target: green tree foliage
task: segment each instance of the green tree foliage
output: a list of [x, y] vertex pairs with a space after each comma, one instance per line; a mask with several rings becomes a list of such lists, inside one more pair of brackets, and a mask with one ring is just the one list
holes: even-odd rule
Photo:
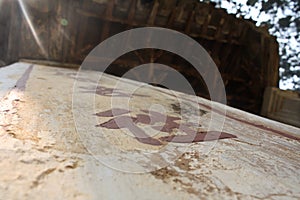
[[[280, 78], [282, 83], [290, 85], [289, 89], [297, 90], [300, 91], [300, 0], [231, 0], [210, 0], [215, 3], [217, 7], [226, 7], [229, 12], [234, 13], [238, 16], [243, 16], [246, 18], [251, 18], [256, 21], [259, 20], [258, 25], [268, 26], [270, 33], [276, 36], [280, 46], [279, 52], [280, 54]], [[260, 17], [262, 16], [267, 16], [264, 18]]]

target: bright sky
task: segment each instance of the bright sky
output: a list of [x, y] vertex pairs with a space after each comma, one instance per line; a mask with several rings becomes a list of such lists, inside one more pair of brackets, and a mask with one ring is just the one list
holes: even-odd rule
[[[262, 22], [267, 21], [272, 18], [269, 15], [264, 13], [265, 12], [260, 13], [261, 6], [258, 6], [257, 8], [249, 6], [246, 5], [247, 0], [235, 0], [235, 2], [240, 3], [244, 5], [241, 9], [241, 11], [247, 11], [250, 7], [250, 13], [244, 17], [247, 18], [251, 18], [256, 21], [257, 21], [257, 25], [260, 25]], [[294, 76], [294, 77], [283, 82], [281, 79], [279, 82], [279, 88], [286, 90], [287, 89], [292, 89], [293, 87], [293, 81], [298, 82], [300, 82], [300, 77]], [[293, 35], [291, 32], [291, 39], [285, 42], [289, 42], [291, 48], [292, 49], [286, 49], [287, 53], [291, 52], [291, 50], [300, 49], [299, 44], [295, 38], [296, 34], [296, 31]], [[233, 13], [234, 15], [237, 11], [237, 8], [232, 4], [227, 1], [221, 1], [221, 7], [226, 9], [229, 13]], [[287, 15], [293, 15], [293, 13], [291, 10], [287, 9], [283, 11], [283, 10], [279, 8], [277, 14], [278, 18], [277, 19], [281, 18]], [[284, 42], [286, 39], [281, 38], [277, 38], [278, 42]], [[294, 68], [294, 70], [300, 69], [300, 65], [299, 67]], [[282, 74], [283, 70], [281, 67], [280, 71]], [[298, 59], [300, 58], [295, 58]]]

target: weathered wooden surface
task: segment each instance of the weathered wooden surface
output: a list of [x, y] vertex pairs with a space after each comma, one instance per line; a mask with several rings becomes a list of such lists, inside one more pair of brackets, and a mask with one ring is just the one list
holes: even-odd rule
[[[133, 174], [119, 171], [104, 165], [88, 152], [76, 130], [72, 113], [72, 93], [77, 70], [51, 67], [21, 63], [26, 69], [25, 73], [20, 78], [16, 88], [11, 89], [5, 96], [0, 99], [0, 199], [40, 199], [44, 198], [53, 199], [200, 199], [300, 199], [300, 154], [300, 129], [263, 118], [200, 98], [196, 98], [176, 92], [145, 85], [141, 83], [115, 77], [104, 74], [95, 95], [96, 108], [94, 113], [83, 113], [83, 116], [94, 116], [99, 122], [90, 126], [104, 132], [113, 146], [117, 146], [126, 152], [145, 151], [153, 152], [162, 146], [147, 143], [125, 134], [126, 128], [114, 129], [106, 123], [115, 118], [110, 115], [112, 95], [110, 90], [119, 80], [122, 87], [117, 90], [113, 99], [120, 101], [127, 96], [132, 88], [138, 87], [130, 101], [132, 108], [131, 117], [135, 118], [147, 114], [141, 110], [149, 109], [151, 103], [161, 104], [170, 116], [178, 117], [178, 107], [171, 105], [177, 103], [183, 97], [188, 104], [187, 111], [193, 112], [198, 110], [194, 108], [199, 106], [201, 115], [198, 128], [191, 123], [188, 128], [195, 129], [200, 132], [207, 130], [212, 112], [210, 108], [214, 105], [217, 119], [224, 117], [218, 110], [226, 107], [227, 113], [222, 131], [232, 135], [228, 139], [192, 142], [182, 155], [168, 166], [148, 173]], [[94, 85], [88, 81], [95, 76], [95, 72], [87, 72], [86, 77], [79, 77], [86, 86], [82, 88], [82, 97], [75, 100], [83, 106], [89, 106], [86, 99], [93, 95], [90, 88]], [[159, 137], [174, 134], [174, 129], [152, 136], [167, 145], [167, 141]], [[215, 144], [208, 154], [202, 153], [210, 144]], [[81, 118], [82, 122], [90, 124], [86, 117]], [[212, 126], [214, 130], [221, 131], [219, 126]], [[188, 119], [194, 121], [193, 114], [190, 114]], [[117, 111], [117, 116], [123, 116], [122, 112]], [[176, 123], [186, 123], [181, 120], [176, 120]], [[10, 67], [12, 73], [17, 67]], [[115, 104], [116, 108], [123, 105]], [[141, 121], [142, 125], [149, 122]], [[96, 136], [93, 141], [98, 141]]]
[[[124, 1], [120, 0], [68, 0], [62, 1], [45, 0], [40, 3], [30, 0], [14, 1], [4, 0], [0, 17], [1, 31], [4, 37], [0, 39], [0, 59], [7, 63], [16, 61], [22, 58], [54, 61], [64, 63], [80, 64], [89, 52], [103, 40], [117, 33], [133, 28], [147, 26], [165, 27], [185, 33], [196, 40], [208, 51], [221, 72], [226, 88], [228, 97], [227, 101], [231, 105], [258, 114], [261, 108], [263, 92], [265, 87], [270, 86], [276, 87], [278, 83], [278, 68], [279, 64], [278, 45], [275, 38], [269, 35], [263, 27], [255, 27], [254, 22], [236, 18], [232, 15], [228, 15], [224, 9], [217, 9], [211, 4], [201, 3], [195, 0], [186, 1], [164, 0], [147, 1], [139, 0]], [[141, 50], [124, 55], [114, 63], [109, 73], [121, 76], [123, 72], [141, 64], [154, 61], [168, 65], [180, 71], [188, 78], [198, 95], [209, 98], [208, 93], [200, 75], [194, 71], [193, 67], [176, 55], [163, 51], [155, 54], [153, 50]]]

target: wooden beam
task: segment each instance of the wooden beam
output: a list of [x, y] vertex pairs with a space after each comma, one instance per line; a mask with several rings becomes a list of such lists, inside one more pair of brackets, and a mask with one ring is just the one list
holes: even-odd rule
[[144, 58], [141, 56], [139, 52], [135, 50], [134, 52], [135, 54], [138, 58], [141, 63], [144, 64], [145, 62]]
[[[80, 9], [76, 9], [76, 12], [81, 15], [88, 17], [98, 18], [99, 19], [103, 21], [107, 21], [122, 24], [128, 24], [128, 20], [126, 19], [121, 19], [113, 17], [114, 18], [108, 18], [104, 16], [98, 16], [100, 15], [90, 13]], [[200, 38], [208, 40], [214, 40], [215, 42], [215, 38], [213, 37], [208, 36], [203, 33], [199, 31], [198, 33], [192, 32], [191, 31], [190, 36], [194, 38]], [[144, 23], [140, 23], [133, 21], [128, 25], [132, 26], [136, 26], [141, 27], [150, 26], [150, 24]], [[220, 40], [216, 40], [222, 43], [226, 43], [240, 45], [242, 44], [236, 41], [221, 39]], [[175, 16], [174, 21], [176, 21], [176, 17]], [[173, 27], [169, 27], [167, 28], [171, 28]]]
[[11, 1], [10, 10], [10, 15], [11, 19], [9, 27], [9, 34], [7, 52], [6, 59], [8, 63], [10, 62], [17, 61], [19, 58], [19, 50], [20, 36], [20, 32], [19, 30], [23, 22], [23, 18], [21, 16], [21, 11], [17, 1]]
[[168, 19], [166, 26], [166, 28], [171, 28], [176, 17], [178, 12], [178, 7], [175, 7], [172, 11]]
[[190, 29], [193, 22], [194, 21], [195, 11], [198, 7], [197, 5], [196, 5], [193, 10], [189, 15], [185, 28], [184, 32], [187, 34], [191, 33], [190, 32]]
[[[102, 31], [101, 37], [101, 41], [103, 41], [107, 38], [109, 37], [110, 23], [110, 21], [108, 20], [104, 22], [104, 25]], [[111, 19], [113, 19], [113, 12], [114, 4], [114, 0], [110, 0], [109, 2], [108, 0], [107, 7], [105, 13], [106, 18]]]
[[131, 0], [130, 5], [128, 16], [128, 24], [130, 24], [134, 19], [135, 14], [136, 10], [136, 6], [137, 0]]
[[155, 1], [154, 3], [151, 11], [149, 17], [147, 24], [149, 25], [153, 25], [155, 21], [156, 16], [158, 11], [159, 6], [159, 2], [160, 1], [156, 0]]

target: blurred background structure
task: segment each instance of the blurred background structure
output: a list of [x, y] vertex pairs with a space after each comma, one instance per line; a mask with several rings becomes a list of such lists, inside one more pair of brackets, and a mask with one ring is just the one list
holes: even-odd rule
[[[242, 17], [246, 19], [251, 19], [255, 21], [257, 26], [265, 26], [272, 35], [276, 36], [279, 44], [280, 66], [280, 77], [279, 88], [284, 89], [295, 90], [300, 91], [300, 1], [296, 0], [222, 0], [210, 0], [218, 7], [225, 8], [230, 13], [234, 14], [238, 17]], [[204, 2], [209, 2], [209, 0], [204, 0]]]
[[[275, 37], [270, 34], [266, 25], [257, 27], [255, 20], [238, 17], [234, 14], [228, 14], [226, 10], [221, 7], [222, 3], [200, 2], [196, 0], [68, 0], [61, 1], [57, 0], [45, 0], [41, 1], [33, 0], [2, 0], [0, 6], [0, 28], [2, 36], [0, 40], [0, 65], [6, 65], [24, 58], [38, 62], [49, 63], [67, 66], [79, 66], [90, 51], [102, 41], [113, 35], [126, 30], [138, 27], [151, 26], [169, 28], [186, 34], [201, 44], [209, 53], [218, 67], [226, 88], [228, 105], [256, 114], [263, 114], [270, 117], [269, 112], [278, 113], [281, 109], [280, 104], [278, 109], [262, 109], [263, 105], [270, 105], [262, 102], [266, 88], [279, 88], [279, 65], [284, 61], [280, 56], [279, 45]], [[143, 49], [128, 53], [115, 60], [106, 72], [114, 75], [121, 76], [128, 70], [139, 65], [151, 62], [161, 63], [172, 67], [184, 75], [190, 82], [197, 95], [210, 99], [206, 87], [201, 77], [187, 61], [177, 55], [157, 49]], [[163, 71], [150, 67], [148, 73], [150, 77], [163, 83], [164, 79], [168, 76], [168, 71]], [[99, 58], [95, 58], [95, 70], [100, 69]], [[134, 74], [132, 78], [141, 81], [138, 74]], [[254, 6], [257, 1], [247, 2]], [[178, 86], [177, 91], [186, 91]], [[300, 98], [296, 97], [297, 103]], [[268, 95], [265, 99], [270, 99]]]

